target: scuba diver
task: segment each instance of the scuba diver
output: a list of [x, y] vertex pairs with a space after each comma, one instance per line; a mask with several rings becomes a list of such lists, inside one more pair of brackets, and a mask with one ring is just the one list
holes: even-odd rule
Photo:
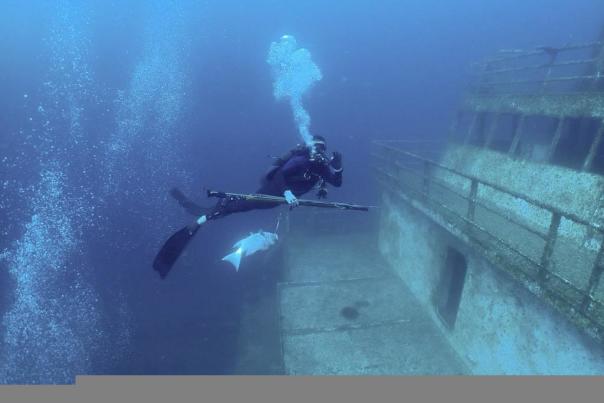
[[[291, 209], [299, 205], [327, 207], [351, 210], [368, 211], [369, 207], [342, 203], [333, 203], [304, 200], [298, 200], [298, 197], [318, 187], [317, 197], [325, 198], [327, 194], [327, 183], [339, 188], [342, 183], [342, 155], [338, 152], [333, 152], [331, 158], [327, 154], [326, 140], [321, 136], [313, 136], [311, 144], [305, 145], [300, 145], [275, 161], [263, 178], [257, 195], [238, 195], [247, 197], [231, 197], [235, 194], [222, 193], [221, 200], [214, 206], [210, 208], [204, 208], [191, 201], [181, 192], [177, 189], [172, 189], [171, 194], [187, 212], [197, 217], [195, 221], [174, 233], [164, 244], [154, 259], [153, 268], [160, 273], [160, 278], [164, 279], [189, 242], [204, 223], [235, 213], [259, 209], [273, 208], [281, 204], [287, 203]], [[262, 199], [271, 196], [279, 201]]]
[[[318, 198], [325, 198], [327, 194], [327, 183], [339, 188], [342, 183], [342, 155], [338, 152], [333, 152], [330, 159], [327, 154], [325, 137], [314, 135], [310, 145], [300, 145], [275, 161], [266, 174], [262, 177], [261, 186], [256, 193], [267, 195], [284, 197], [291, 209], [299, 204], [297, 198], [318, 186]], [[274, 208], [281, 203], [269, 203], [260, 201], [223, 198], [213, 207], [208, 209], [197, 205], [189, 200], [178, 189], [173, 189], [170, 194], [190, 213], [198, 217], [196, 221], [188, 227], [191, 233], [195, 232], [199, 227], [209, 220], [221, 218], [233, 213], [242, 212], [258, 209]]]

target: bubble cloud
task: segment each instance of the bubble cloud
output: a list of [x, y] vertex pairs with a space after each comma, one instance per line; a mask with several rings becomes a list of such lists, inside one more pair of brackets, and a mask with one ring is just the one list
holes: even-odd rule
[[299, 48], [295, 38], [290, 35], [283, 35], [278, 42], [273, 42], [270, 47], [267, 62], [271, 67], [273, 78], [273, 87], [274, 95], [277, 100], [288, 99], [290, 104], [299, 133], [305, 144], [310, 145], [312, 138], [309, 128], [311, 120], [309, 115], [302, 103], [303, 97], [317, 81], [322, 80], [322, 74], [319, 68], [312, 60], [310, 52], [304, 48]]

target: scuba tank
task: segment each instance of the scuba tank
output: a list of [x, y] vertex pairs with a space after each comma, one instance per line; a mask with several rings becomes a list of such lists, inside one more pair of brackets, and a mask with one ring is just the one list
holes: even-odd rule
[[288, 160], [294, 156], [299, 155], [303, 155], [309, 151], [306, 146], [297, 144], [296, 148], [289, 151], [281, 157], [268, 156], [274, 159], [273, 163], [262, 178], [262, 182], [271, 181], [278, 169], [282, 167]]

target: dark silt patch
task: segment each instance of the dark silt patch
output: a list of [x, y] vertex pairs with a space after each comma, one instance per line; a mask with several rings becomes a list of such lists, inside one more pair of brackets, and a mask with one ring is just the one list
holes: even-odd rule
[[358, 310], [355, 307], [347, 306], [343, 308], [342, 308], [340, 312], [341, 316], [349, 320], [354, 320], [358, 318], [360, 314]]

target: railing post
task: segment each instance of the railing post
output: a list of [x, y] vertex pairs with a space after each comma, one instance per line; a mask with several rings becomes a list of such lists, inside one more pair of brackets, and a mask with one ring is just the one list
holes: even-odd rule
[[394, 176], [396, 181], [396, 185], [400, 187], [402, 183], [403, 182], [404, 182], [402, 165], [402, 161], [399, 161], [400, 158], [396, 155], [395, 151], [393, 149], [392, 154], [393, 154], [390, 161], [391, 165], [395, 168], [394, 171]]
[[598, 251], [586, 290], [586, 294], [581, 305], [581, 311], [584, 312], [589, 308], [590, 301], [593, 297], [593, 291], [597, 288], [602, 274], [604, 270], [604, 266], [602, 260], [604, 253], [604, 238], [603, 238]]
[[601, 45], [599, 51], [594, 52], [596, 61], [594, 65], [594, 70], [593, 75], [595, 78], [591, 85], [592, 89], [598, 89], [601, 80], [604, 73], [604, 46]]
[[472, 178], [471, 183], [469, 198], [468, 206], [467, 215], [468, 220], [473, 221], [474, 221], [475, 217], [476, 202], [477, 198], [478, 182], [476, 178]]
[[474, 131], [477, 124], [480, 112], [474, 111], [474, 116], [473, 114], [472, 120], [467, 132], [464, 140], [463, 145], [468, 145], [470, 142]]
[[423, 161], [423, 183], [422, 188], [423, 196], [424, 200], [427, 200], [429, 195], [430, 185], [430, 165], [428, 161]]
[[514, 156], [515, 153], [518, 146], [519, 140], [522, 134], [524, 124], [525, 116], [526, 115], [522, 114], [519, 117], [515, 128], [514, 135], [511, 146], [510, 145], [509, 154], [510, 156]]
[[553, 68], [549, 67], [548, 68], [544, 76], [544, 78], [541, 87], [541, 92], [542, 94], [546, 92], [548, 84], [547, 81], [551, 75], [552, 69]]
[[543, 282], [546, 279], [549, 266], [553, 252], [558, 233], [558, 229], [561, 221], [561, 214], [557, 212], [552, 212], [552, 216], [550, 224], [546, 241], [541, 259], [540, 270], [539, 268], [538, 279]]
[[601, 120], [599, 128], [590, 148], [589, 152], [586, 158], [582, 167], [583, 171], [589, 171], [599, 147], [604, 134], [604, 120]]
[[556, 57], [557, 59], [557, 53], [553, 55], [551, 60], [544, 75], [544, 76], [541, 88], [541, 92], [542, 94], [546, 92], [548, 85], [548, 79], [550, 78], [552, 71], [552, 64], [554, 64]]
[[565, 117], [561, 116], [558, 119], [556, 130], [549, 148], [546, 160], [548, 163], [554, 155], [556, 149], [558, 145], [564, 126], [565, 121]]

